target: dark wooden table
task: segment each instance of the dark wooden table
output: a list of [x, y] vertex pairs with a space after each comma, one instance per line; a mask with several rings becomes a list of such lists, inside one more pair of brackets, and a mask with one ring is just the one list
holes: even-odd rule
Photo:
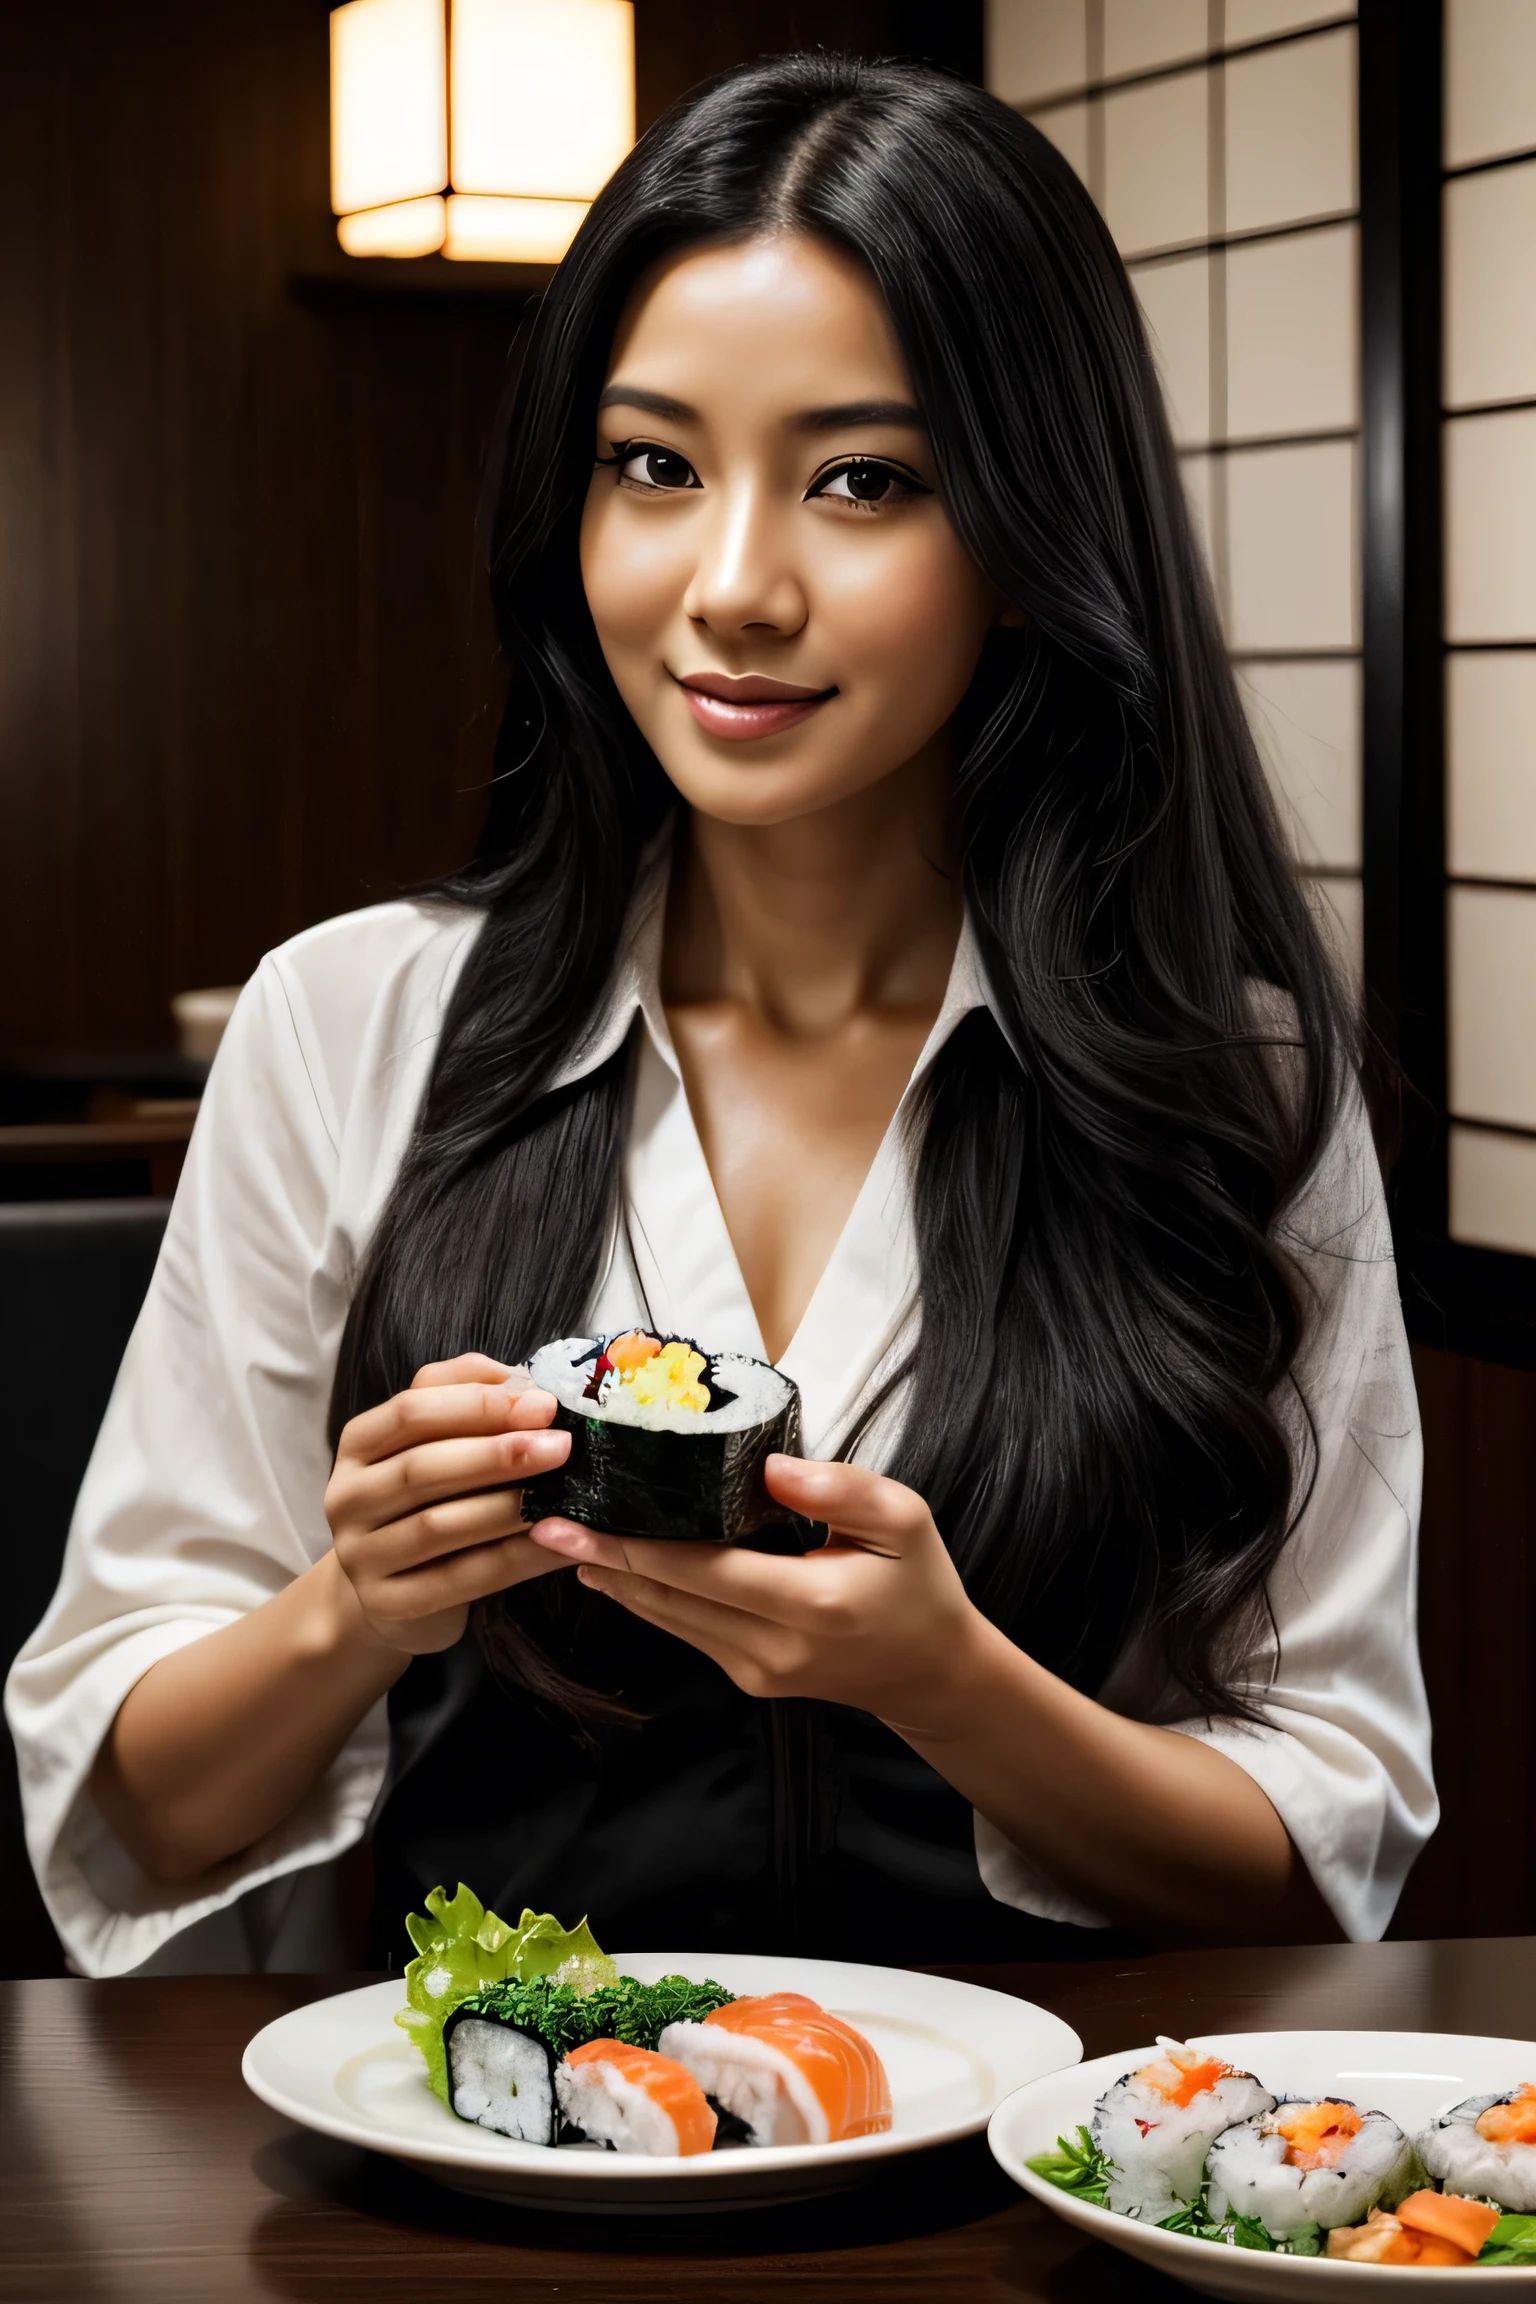
[[[801, 2206], [693, 2219], [585, 2219], [500, 2207], [463, 2198], [381, 2158], [296, 2130], [245, 2091], [238, 2069], [245, 2040], [272, 2016], [359, 1978], [206, 1978], [100, 1983], [48, 1980], [4, 1985], [0, 2078], [0, 2295], [11, 2304], [220, 2304], [237, 2297], [437, 2304], [440, 2298], [561, 2299], [563, 2304], [665, 2304], [695, 2298], [726, 2304], [1044, 2299], [1050, 2304], [1147, 2304], [1186, 2293], [1079, 2236], [1016, 2193], [979, 2141], [894, 2165], [892, 2173], [857, 2193]], [[1055, 2008], [1078, 2032], [1090, 2057], [1168, 2033], [1308, 2025], [1427, 2028], [1536, 2037], [1536, 1938], [1162, 1954], [1142, 1961], [959, 1971]]]

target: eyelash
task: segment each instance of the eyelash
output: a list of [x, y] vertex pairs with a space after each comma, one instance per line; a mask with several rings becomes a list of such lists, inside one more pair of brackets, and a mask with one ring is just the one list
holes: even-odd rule
[[[702, 487], [681, 453], [639, 438], [613, 443], [610, 455], [596, 458], [599, 468], [616, 468], [620, 485], [645, 493], [684, 493]], [[829, 501], [848, 504], [853, 510], [871, 514], [884, 509], [890, 501], [826, 496], [833, 482], [859, 469], [889, 477], [900, 491], [894, 501], [909, 501], [933, 491], [907, 468], [892, 459], [872, 456], [847, 456], [816, 475], [806, 493], [806, 501], [826, 497]], [[667, 487], [652, 481], [627, 478], [625, 467], [639, 457], [650, 455], [665, 456], [687, 467], [691, 478], [680, 487]]]

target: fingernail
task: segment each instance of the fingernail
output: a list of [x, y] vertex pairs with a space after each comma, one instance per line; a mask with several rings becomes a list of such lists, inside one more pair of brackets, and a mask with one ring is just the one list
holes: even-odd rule
[[562, 1433], [535, 1433], [521, 1437], [525, 1458], [535, 1466], [553, 1466], [563, 1461], [569, 1449], [569, 1435]]
[[601, 1589], [601, 1579], [600, 1572], [594, 1567], [584, 1565], [577, 1568], [577, 1580], [585, 1586], [595, 1589]]
[[579, 1532], [552, 1522], [540, 1522], [535, 1524], [535, 1532], [540, 1542], [550, 1548], [574, 1549], [581, 1543], [581, 1536]]

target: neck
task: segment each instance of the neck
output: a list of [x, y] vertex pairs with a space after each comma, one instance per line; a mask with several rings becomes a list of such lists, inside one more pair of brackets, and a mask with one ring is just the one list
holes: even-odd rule
[[947, 757], [937, 742], [881, 783], [807, 816], [774, 826], [743, 826], [693, 813], [685, 820], [670, 891], [663, 968], [663, 996], [670, 1003], [728, 1000], [746, 1004], [779, 1030], [808, 1038], [834, 1032], [862, 1009], [918, 1007], [938, 1011], [947, 982], [964, 910], [960, 882], [949, 853]]

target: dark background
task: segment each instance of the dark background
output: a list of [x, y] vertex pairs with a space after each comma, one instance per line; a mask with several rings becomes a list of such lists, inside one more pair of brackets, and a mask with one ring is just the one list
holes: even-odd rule
[[[0, 0], [0, 1052], [167, 1047], [173, 991], [245, 977], [263, 950], [312, 921], [432, 875], [464, 852], [478, 822], [496, 680], [472, 533], [481, 451], [499, 397], [517, 305], [503, 296], [378, 293], [346, 285], [328, 210], [328, 8], [318, 0]], [[1479, 1934], [1536, 1927], [1536, 1836], [1531, 1829], [1532, 1557], [1536, 1515], [1536, 1376], [1418, 1347], [1427, 1459], [1423, 1633], [1447, 1822], [1410, 1884], [1394, 1933]], [[821, 6], [637, 0], [640, 125], [700, 77], [752, 55], [809, 41], [934, 57], [980, 76], [980, 0], [836, 0]]]

